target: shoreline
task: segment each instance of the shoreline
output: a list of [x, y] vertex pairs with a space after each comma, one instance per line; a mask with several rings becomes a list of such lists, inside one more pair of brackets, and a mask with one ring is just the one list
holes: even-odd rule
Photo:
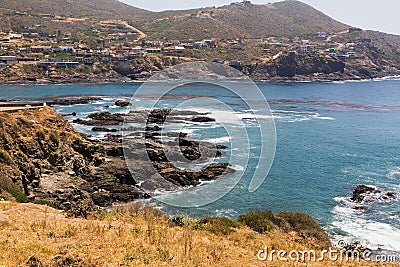
[[[286, 83], [339, 83], [362, 82], [373, 82], [389, 80], [395, 80], [400, 79], [400, 74], [396, 75], [390, 75], [364, 79], [360, 78], [348, 79], [314, 79], [306, 77], [302, 79], [290, 79], [282, 77], [275, 77], [271, 79], [251, 80], [255, 83], [273, 83], [277, 84]], [[114, 79], [109, 81], [88, 81], [84, 82], [82, 81], [71, 81], [58, 83], [51, 81], [44, 82], [44, 80], [32, 81], [17, 81], [10, 81], [0, 82], [0, 87], [13, 86], [41, 86], [56, 85], [60, 86], [63, 85], [67, 86], [72, 85], [95, 85], [118, 84], [140, 84], [145, 83], [148, 79], [136, 80]], [[153, 81], [151, 82], [162, 83], [166, 81]]]

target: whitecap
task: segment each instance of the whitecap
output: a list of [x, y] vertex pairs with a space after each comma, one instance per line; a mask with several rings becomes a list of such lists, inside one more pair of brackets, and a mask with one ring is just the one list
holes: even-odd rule
[[359, 211], [353, 208], [359, 204], [352, 202], [349, 197], [337, 197], [333, 199], [339, 204], [333, 208], [332, 212], [334, 215], [334, 220], [331, 224], [346, 234], [344, 235], [336, 234], [332, 237], [332, 241], [344, 240], [348, 243], [359, 242], [365, 247], [372, 249], [377, 249], [379, 248], [389, 250], [400, 251], [400, 229], [393, 226], [387, 223], [375, 221], [375, 220], [367, 218], [366, 215]]
[[226, 137], [222, 137], [214, 138], [204, 139], [203, 141], [207, 142], [216, 143], [227, 143], [231, 141], [231, 138], [228, 136], [224, 136]]
[[388, 173], [387, 173], [386, 177], [393, 180], [400, 180], [400, 167], [397, 167], [395, 168], [391, 170], [390, 169]]

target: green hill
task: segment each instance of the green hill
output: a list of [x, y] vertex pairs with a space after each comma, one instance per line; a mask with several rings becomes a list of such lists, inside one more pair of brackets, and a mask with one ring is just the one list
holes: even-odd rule
[[321, 12], [308, 5], [298, 1], [290, 0], [266, 5], [257, 5], [241, 3], [233, 3], [229, 5], [216, 8], [214, 7], [184, 11], [170, 11], [154, 13], [139, 20], [135, 23], [155, 38], [166, 37], [171, 39], [200, 38], [208, 38], [212, 37], [219, 38], [260, 38], [270, 36], [282, 36], [289, 37], [311, 35], [319, 31], [329, 32], [338, 32], [348, 28], [348, 26], [333, 19]]
[[88, 17], [114, 18], [131, 17], [151, 13], [151, 12], [131, 6], [115, 0], [28, 0], [30, 1], [22, 0], [0, 0], [0, 9], [11, 11], [26, 12], [32, 14], [46, 14], [77, 17]]

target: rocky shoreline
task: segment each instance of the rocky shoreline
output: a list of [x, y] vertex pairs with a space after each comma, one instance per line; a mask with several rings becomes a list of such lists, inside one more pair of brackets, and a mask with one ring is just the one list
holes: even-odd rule
[[[199, 171], [176, 168], [170, 160], [180, 160], [180, 150], [187, 161], [219, 157], [225, 147], [203, 142], [188, 140], [185, 135], [166, 133], [171, 141], [163, 141], [159, 138], [161, 127], [152, 126], [141, 131], [134, 129], [128, 142], [122, 142], [120, 135], [108, 135], [106, 139], [101, 141], [92, 141], [81, 135], [59, 114], [49, 107], [38, 110], [0, 113], [0, 125], [4, 130], [0, 135], [0, 178], [2, 183], [20, 190], [32, 200], [47, 201], [52, 203], [76, 216], [83, 216], [90, 210], [115, 204], [151, 197], [155, 190], [178, 190], [191, 186], [197, 186], [203, 181], [210, 181], [234, 172], [227, 163], [213, 163]], [[170, 110], [150, 110], [150, 120], [161, 125]], [[120, 118], [116, 121], [120, 123], [121, 116], [104, 113], [92, 115], [92, 118], [110, 118], [101, 124], [115, 125], [114, 116]], [[129, 113], [129, 118], [134, 121], [143, 121], [144, 112]], [[183, 112], [184, 114], [203, 115], [192, 112]], [[179, 143], [179, 152], [175, 149], [176, 143]], [[181, 121], [181, 113], [175, 117]], [[146, 137], [138, 138], [138, 134]]]
[[[379, 79], [388, 79], [396, 77], [400, 77], [400, 71], [392, 71], [383, 73], [375, 74], [371, 76], [360, 76], [340, 73], [326, 74], [318, 73], [311, 75], [296, 75], [290, 78], [281, 76], [269, 77], [250, 77], [256, 82], [271, 82], [275, 83], [286, 82], [340, 82], [363, 81], [371, 81]], [[144, 83], [150, 76], [145, 78], [134, 80], [124, 77], [120, 77], [113, 79], [103, 78], [99, 77], [95, 79], [89, 79], [83, 78], [79, 79], [66, 77], [64, 80], [58, 80], [36, 79], [35, 81], [23, 80], [8, 80], [4, 79], [0, 82], [0, 86], [15, 85], [93, 85], [119, 83]]]
[[[363, 60], [348, 61], [343, 61], [333, 56], [328, 56], [309, 54], [298, 54], [286, 53], [273, 60], [263, 63], [243, 63], [239, 62], [232, 67], [242, 72], [255, 81], [269, 81], [273, 82], [290, 81], [306, 82], [313, 81], [348, 81], [371, 80], [400, 75], [400, 68], [397, 62], [386, 56], [369, 55]], [[57, 76], [46, 76], [42, 73], [31, 73], [28, 75], [12, 76], [1, 76], [0, 85], [33, 84], [93, 84], [110, 83], [135, 82], [144, 82], [154, 74], [164, 69], [156, 67], [156, 59], [151, 59], [149, 65], [139, 69], [132, 68], [129, 74], [123, 73], [119, 73], [113, 70], [97, 74], [92, 73], [88, 74], [65, 74]], [[164, 66], [165, 70], [169, 66]]]

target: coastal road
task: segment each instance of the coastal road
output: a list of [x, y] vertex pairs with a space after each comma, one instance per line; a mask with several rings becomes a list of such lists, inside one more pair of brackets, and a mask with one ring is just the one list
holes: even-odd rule
[[138, 40], [140, 40], [145, 38], [148, 36], [145, 33], [129, 24], [127, 21], [117, 20], [108, 20], [106, 21], [101, 21], [100, 24], [116, 24], [123, 25], [125, 27], [138, 33]]

